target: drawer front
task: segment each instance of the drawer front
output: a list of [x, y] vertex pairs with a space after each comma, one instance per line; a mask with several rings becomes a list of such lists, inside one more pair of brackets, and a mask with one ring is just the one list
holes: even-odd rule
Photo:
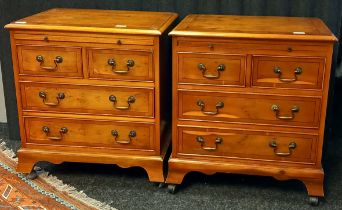
[[265, 41], [236, 40], [210, 39], [211, 40], [200, 38], [176, 38], [175, 42], [177, 43], [177, 48], [179, 51], [202, 52], [213, 53], [242, 52], [250, 54], [254, 54], [257, 52], [262, 52], [263, 54], [274, 55], [288, 55], [293, 53], [303, 55], [308, 55], [323, 54], [329, 50], [325, 44], [319, 44], [316, 42], [307, 43], [295, 42], [285, 42], [277, 41], [272, 43], [269, 40]]
[[34, 46], [18, 45], [17, 47], [18, 51], [19, 73], [23, 75], [32, 75], [54, 77], [83, 77], [82, 67], [82, 63], [81, 48], [77, 47], [62, 47], [40, 46]]
[[178, 154], [210, 156], [217, 156], [231, 158], [259, 159], [281, 161], [315, 163], [316, 152], [315, 149], [317, 142], [317, 136], [294, 134], [287, 134], [265, 131], [266, 132], [241, 130], [219, 129], [209, 129], [178, 127], [178, 134], [179, 143]]
[[188, 91], [179, 91], [179, 118], [183, 119], [187, 119], [211, 121], [232, 122], [254, 124], [269, 124], [291, 126], [318, 127], [319, 123], [319, 116], [321, 105], [319, 98], [303, 97], [278, 96], [274, 95], [259, 95], [249, 94], [227, 93], [223, 93]]
[[130, 80], [153, 81], [154, 79], [153, 63], [152, 52], [150, 51], [126, 50], [106, 49], [88, 49], [89, 61], [89, 77], [92, 78], [113, 79], [124, 80]]
[[28, 111], [28, 110], [57, 112], [80, 113], [99, 114], [120, 116], [143, 117], [154, 117], [154, 93], [153, 89], [132, 88], [122, 87], [100, 87], [92, 86], [70, 85], [44, 84], [28, 83], [22, 83], [21, 86], [23, 110]]
[[178, 53], [179, 65], [179, 75], [178, 77], [179, 83], [203, 84], [216, 85], [226, 85], [245, 86], [245, 69], [246, 57], [241, 55], [225, 55], [221, 54], [187, 53]]
[[63, 145], [113, 148], [132, 149], [152, 149], [154, 144], [154, 125], [149, 124], [106, 121], [84, 120], [57, 119], [55, 118], [25, 118], [25, 124], [27, 143], [50, 145]]
[[266, 56], [253, 56], [253, 65], [252, 69], [253, 73], [252, 85], [255, 86], [270, 87], [289, 88], [322, 89], [325, 60], [325, 58], [319, 57], [288, 57]]
[[19, 31], [19, 32], [14, 33], [14, 39], [21, 41], [33, 41], [66, 42], [89, 43], [105, 43], [121, 45], [135, 45], [150, 46], [154, 45], [154, 38], [152, 37], [131, 36], [123, 35], [111, 35], [87, 34], [72, 33], [68, 34], [67, 32], [58, 33], [58, 32], [39, 34], [35, 33], [37, 32], [29, 33], [27, 32], [23, 33]]

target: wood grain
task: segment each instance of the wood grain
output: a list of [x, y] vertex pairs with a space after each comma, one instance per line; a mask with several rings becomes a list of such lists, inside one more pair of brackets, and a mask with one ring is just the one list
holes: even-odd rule
[[[169, 56], [168, 51], [160, 56], [160, 35], [166, 36], [177, 15], [173, 13], [125, 11], [68, 9], [52, 9], [11, 23], [6, 26], [10, 31], [16, 89], [22, 146], [18, 153], [19, 163], [16, 171], [28, 173], [37, 161], [48, 161], [58, 164], [64, 162], [80, 162], [116, 164], [122, 167], [141, 166], [147, 171], [150, 181], [157, 182], [164, 182], [163, 161], [166, 149], [170, 144], [165, 118], [161, 117], [161, 109], [165, 112], [170, 112], [169, 108], [164, 110], [161, 100], [165, 98], [159, 72], [165, 69], [163, 60]], [[64, 61], [56, 63], [56, 56], [61, 56]], [[36, 59], [39, 54], [44, 59]], [[107, 62], [112, 58], [116, 62]], [[112, 67], [109, 63], [115, 63]]]
[[[202, 172], [209, 175], [217, 172], [272, 176], [279, 180], [294, 179], [300, 180], [305, 184], [310, 196], [324, 196], [323, 184], [324, 174], [321, 164], [323, 142], [333, 44], [337, 39], [320, 19], [311, 18], [235, 16], [213, 15], [189, 15], [171, 32], [173, 44], [173, 127], [172, 140], [173, 150], [168, 165], [169, 169], [166, 183], [181, 184], [185, 175], [192, 171]], [[202, 61], [208, 64], [211, 75], [215, 73], [214, 67], [219, 63], [227, 62], [227, 75], [222, 74], [222, 79], [204, 78], [196, 65]], [[233, 71], [229, 72], [229, 64], [232, 65], [232, 56], [242, 57], [240, 68], [236, 64]]]

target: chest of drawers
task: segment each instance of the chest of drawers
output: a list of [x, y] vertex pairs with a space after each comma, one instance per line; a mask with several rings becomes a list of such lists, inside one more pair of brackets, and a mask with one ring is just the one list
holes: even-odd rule
[[173, 36], [173, 149], [169, 164], [169, 170], [166, 182], [171, 184], [168, 189], [174, 193], [177, 184], [181, 183], [185, 175], [191, 171], [196, 171], [211, 174], [218, 172], [272, 176], [278, 179], [298, 179], [304, 182], [313, 203], [317, 202], [317, 197], [323, 196], [323, 171], [321, 165], [322, 149], [333, 43], [337, 40], [320, 19], [299, 18], [203, 15], [189, 15], [169, 34]]
[[164, 182], [163, 167], [163, 160], [170, 141], [164, 136], [167, 129], [167, 113], [171, 112], [165, 106], [167, 83], [163, 82], [169, 71], [168, 67], [167, 40], [167, 33], [177, 15], [172, 13], [152, 12], [67, 9], [53, 9], [11, 23], [6, 26], [10, 31], [14, 72], [15, 77], [22, 147], [18, 152], [19, 161], [17, 171], [28, 173], [37, 161], [48, 161], [53, 163], [72, 162], [80, 162], [116, 164], [122, 167], [141, 166], [147, 171], [150, 181], [155, 182]]

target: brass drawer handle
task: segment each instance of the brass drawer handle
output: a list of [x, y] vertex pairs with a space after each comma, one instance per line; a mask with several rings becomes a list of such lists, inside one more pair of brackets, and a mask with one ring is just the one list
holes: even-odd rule
[[286, 156], [290, 156], [293, 152], [296, 147], [297, 146], [295, 142], [290, 142], [288, 146], [289, 152], [278, 152], [278, 146], [276, 141], [274, 140], [273, 140], [269, 142], [269, 146], [274, 149], [273, 150], [275, 155], [284, 157]]
[[274, 106], [273, 104], [271, 108], [276, 114], [276, 118], [283, 120], [291, 120], [295, 118], [295, 113], [299, 112], [299, 110], [300, 110], [298, 106], [296, 106], [296, 105], [292, 107], [291, 112], [291, 116], [280, 116], [280, 109], [279, 105], [274, 104]]
[[62, 63], [63, 61], [63, 57], [59, 56], [55, 56], [57, 57], [54, 59], [55, 66], [54, 67], [44, 66], [44, 57], [42, 55], [38, 55], [37, 57], [36, 55], [36, 60], [40, 63], [40, 67], [45, 70], [50, 71], [54, 71], [58, 69], [58, 64]]
[[128, 135], [129, 139], [130, 140], [126, 140], [120, 141], [116, 139], [119, 137], [119, 134], [117, 130], [112, 130], [111, 132], [112, 136], [116, 137], [115, 138], [115, 142], [119, 144], [130, 144], [132, 140], [133, 137], [134, 139], [137, 135], [136, 131], [132, 130], [130, 131]]
[[198, 100], [197, 103], [197, 107], [198, 105], [201, 109], [201, 112], [206, 115], [217, 115], [219, 113], [219, 109], [223, 108], [224, 107], [224, 103], [222, 102], [218, 102], [215, 107], [216, 107], [216, 111], [212, 112], [211, 111], [207, 111], [203, 110], [205, 109], [205, 104], [202, 100]]
[[57, 101], [58, 102], [53, 103], [55, 102], [47, 102], [47, 93], [43, 91], [40, 91], [39, 93], [39, 97], [43, 99], [43, 103], [48, 106], [58, 106], [60, 104], [61, 100], [63, 100], [65, 98], [65, 94], [62, 92], [58, 93], [56, 97]]
[[294, 78], [284, 78], [282, 77], [282, 73], [280, 67], [274, 67], [274, 73], [278, 74], [278, 79], [282, 82], [288, 82], [286, 83], [297, 81], [298, 79], [297, 75], [300, 75], [302, 73], [302, 69], [301, 67], [297, 67], [294, 71]]
[[210, 74], [206, 74], [206, 70], [207, 70], [206, 66], [204, 64], [200, 63], [199, 65], [198, 63], [198, 69], [202, 72], [202, 76], [208, 79], [216, 79], [220, 78], [220, 72], [225, 70], [225, 66], [224, 64], [220, 64], [218, 65], [216, 71], [217, 69], [217, 75]]
[[116, 96], [112, 95], [110, 95], [109, 98], [110, 101], [113, 102], [114, 106], [115, 109], [122, 110], [127, 110], [129, 109], [131, 104], [135, 102], [136, 100], [134, 96], [129, 96], [127, 100], [128, 106], [116, 106], [117, 102], [117, 100]]
[[112, 70], [114, 73], [121, 74], [127, 74], [130, 70], [133, 66], [134, 68], [135, 63], [134, 60], [129, 59], [128, 61], [127, 59], [126, 67], [127, 65], [127, 70], [115, 70], [116, 64], [115, 60], [111, 58], [112, 59], [108, 59], [108, 65], [112, 66]]
[[217, 149], [217, 145], [222, 143], [223, 139], [220, 137], [216, 137], [215, 142], [215, 147], [206, 147], [205, 145], [205, 141], [204, 137], [200, 136], [197, 136], [196, 138], [197, 139], [195, 140], [201, 144], [201, 148], [204, 150], [209, 151], [215, 151]]
[[46, 135], [49, 140], [55, 140], [53, 141], [62, 140], [64, 133], [65, 135], [68, 131], [69, 130], [65, 127], [60, 128], [59, 133], [61, 135], [57, 136], [50, 136], [50, 128], [46, 126], [44, 126], [43, 125], [42, 130]]

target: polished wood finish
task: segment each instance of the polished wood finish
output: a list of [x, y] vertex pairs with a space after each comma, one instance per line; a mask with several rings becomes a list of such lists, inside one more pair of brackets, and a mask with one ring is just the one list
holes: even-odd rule
[[[106, 86], [87, 86], [86, 90], [84, 86], [76, 85], [28, 83], [21, 83], [22, 103], [22, 107], [24, 111], [43, 111], [65, 113], [94, 114], [112, 115], [117, 116], [145, 117], [154, 118], [154, 91], [150, 88]], [[47, 95], [45, 100], [40, 95], [41, 91]], [[64, 98], [58, 100], [58, 94], [62, 94], [64, 94]], [[111, 96], [115, 96], [116, 101], [111, 101]], [[135, 100], [129, 103], [130, 96]]]
[[[81, 47], [66, 47], [58, 46], [60, 47], [41, 46], [37, 46], [23, 45], [25, 46], [18, 45], [17, 48], [18, 49], [19, 73], [22, 75], [26, 75], [47, 76], [51, 77], [55, 76], [66, 77], [83, 77], [82, 70], [82, 66]], [[55, 63], [54, 61], [58, 55], [62, 58], [62, 63]], [[44, 62], [39, 62], [37, 59], [37, 56], [42, 56]]]
[[[123, 80], [152, 81], [154, 80], [153, 63], [153, 56], [151, 51], [147, 51], [139, 50], [136, 51], [132, 50], [126, 50], [104, 49], [88, 49], [89, 63], [89, 78], [97, 78], [108, 79]], [[111, 66], [109, 63], [110, 61], [113, 62]], [[129, 62], [132, 62], [131, 67]]]
[[182, 54], [179, 54], [179, 68], [184, 69], [184, 71], [179, 71], [179, 82], [186, 84], [196, 84], [201, 85], [206, 84], [210, 85], [241, 86], [245, 86], [245, 65], [246, 57], [237, 55], [213, 54], [196, 53], [191, 54], [186, 53]]
[[336, 38], [320, 19], [316, 18], [279, 17], [265, 16], [237, 16], [215, 15], [189, 15], [169, 34], [179, 36], [191, 36], [214, 37], [237, 38], [266, 39], [304, 40], [321, 41], [336, 41]]
[[292, 57], [270, 56], [253, 56], [252, 61], [252, 69], [253, 79], [252, 84], [253, 86], [285, 88], [313, 89], [322, 89], [323, 81], [324, 68], [325, 58], [319, 57]]
[[164, 182], [163, 161], [170, 141], [167, 137], [168, 124], [163, 112], [171, 112], [163, 107], [164, 92], [163, 73], [167, 68], [163, 61], [169, 56], [167, 52], [162, 52], [160, 44], [177, 16], [175, 13], [127, 11], [69, 9], [53, 9], [7, 24], [6, 28], [10, 30], [13, 62], [22, 146], [18, 153], [19, 160], [17, 171], [28, 173], [37, 161], [48, 161], [58, 164], [64, 162], [80, 162], [116, 164], [122, 167], [138, 166], [145, 168], [151, 182]]
[[[305, 18], [234, 16], [212, 15], [188, 15], [171, 33], [173, 40], [173, 151], [168, 163], [169, 169], [166, 182], [172, 184], [180, 184], [187, 173], [194, 171], [210, 174], [218, 172], [270, 176], [280, 180], [293, 179], [301, 180], [306, 185], [309, 196], [324, 196], [323, 185], [324, 174], [321, 163], [329, 82], [333, 45], [336, 38], [319, 19]], [[199, 62], [208, 65], [206, 73], [215, 75], [217, 65], [224, 62], [227, 68], [216, 78], [205, 78], [198, 67]]]
[[[281, 125], [303, 127], [319, 127], [319, 114], [312, 114], [319, 112], [321, 105], [319, 98], [289, 96], [269, 95], [254, 94], [228, 93], [189, 91], [179, 90], [179, 114], [178, 119], [187, 119], [211, 121], [219, 121], [223, 123], [235, 122], [252, 124], [252, 123]], [[277, 112], [271, 109], [275, 105], [279, 107], [279, 115], [277, 118]], [[199, 101], [204, 102], [204, 109], [198, 105]], [[223, 108], [217, 108], [217, 106], [220, 102], [224, 104]], [[298, 107], [298, 112], [292, 112], [293, 107]], [[281, 119], [281, 117], [287, 117], [292, 119]]]
[[[64, 146], [93, 147], [114, 148], [122, 150], [130, 150], [134, 149], [149, 150], [153, 150], [154, 138], [154, 128], [153, 124], [135, 123], [129, 123], [108, 121], [69, 119], [47, 118], [25, 118], [25, 124], [27, 144], [43, 145]], [[66, 133], [60, 133], [62, 127], [67, 129]], [[129, 135], [131, 131], [136, 132], [135, 136], [130, 137]], [[113, 131], [117, 131], [118, 135], [117, 136], [113, 135]], [[48, 128], [49, 132], [44, 132], [44, 128]]]

